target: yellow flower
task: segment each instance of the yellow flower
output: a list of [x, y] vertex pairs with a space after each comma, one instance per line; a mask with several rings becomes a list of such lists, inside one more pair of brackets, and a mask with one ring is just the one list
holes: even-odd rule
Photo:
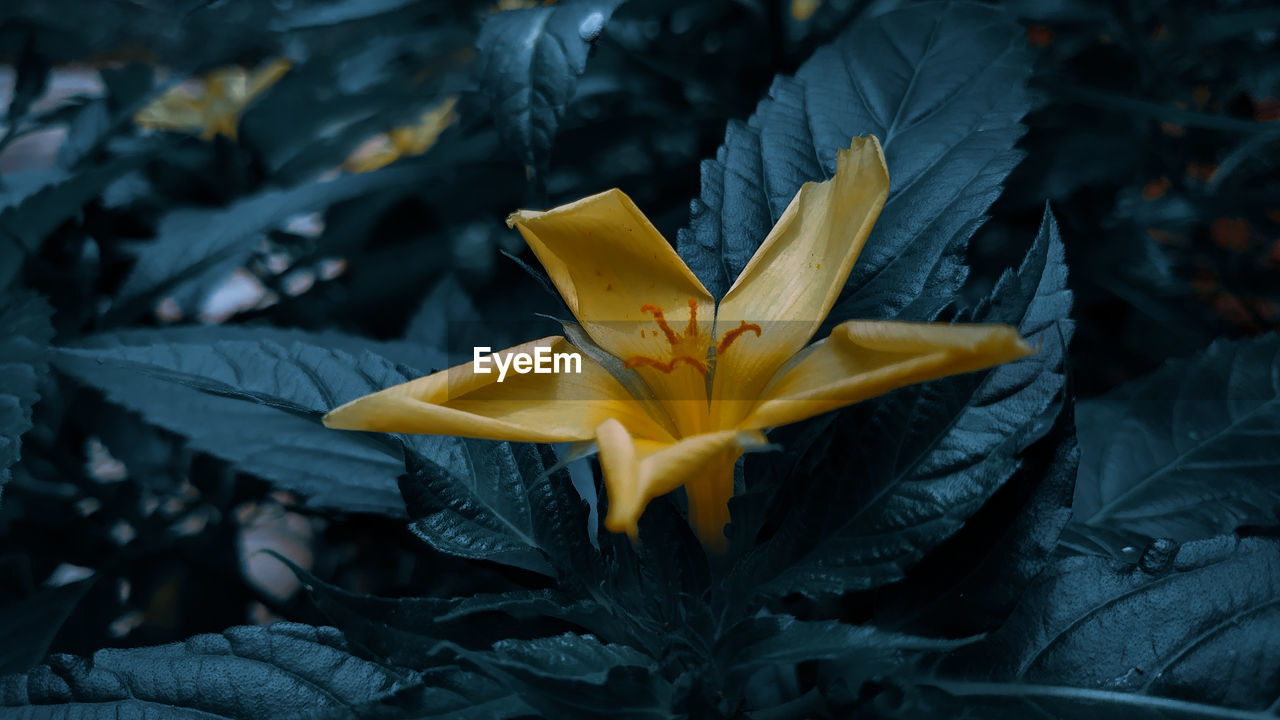
[[167, 91], [136, 114], [133, 121], [139, 126], [193, 133], [198, 133], [202, 139], [211, 139], [219, 134], [235, 140], [240, 116], [250, 102], [282, 77], [292, 67], [286, 59], [276, 59], [251, 72], [239, 66], [232, 66], [216, 69], [196, 79], [196, 83], [185, 83]]
[[423, 113], [416, 123], [395, 128], [388, 132], [377, 135], [362, 143], [344, 162], [344, 168], [350, 172], [363, 173], [379, 169], [402, 157], [408, 157], [424, 153], [433, 146], [441, 133], [455, 121], [454, 107], [457, 101], [457, 97], [448, 97], [436, 107]]
[[[1033, 352], [1009, 326], [851, 320], [836, 326], [827, 339], [809, 344], [838, 295], [887, 197], [889, 178], [878, 140], [867, 136], [840, 153], [834, 178], [804, 185], [719, 304], [627, 196], [615, 189], [546, 212], [518, 211], [507, 220], [521, 232], [586, 333], [581, 373], [508, 375], [503, 383], [469, 363], [360, 398], [329, 413], [324, 422], [332, 428], [439, 434], [529, 442], [595, 441], [608, 495], [607, 529], [636, 536], [638, 518], [651, 499], [684, 486], [693, 528], [709, 551], [723, 551], [735, 463], [745, 451], [765, 446], [764, 429], [803, 420], [910, 384], [987, 368]], [[567, 340], [555, 335], [495, 354], [574, 351]]]

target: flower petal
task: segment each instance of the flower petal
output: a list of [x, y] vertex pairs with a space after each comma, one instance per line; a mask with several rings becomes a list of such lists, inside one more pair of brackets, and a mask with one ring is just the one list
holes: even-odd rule
[[758, 406], [737, 426], [746, 429], [758, 429], [791, 423], [879, 395], [902, 386], [991, 367], [1035, 352], [1012, 327], [1001, 325], [849, 321], [836, 327], [829, 338], [811, 347], [767, 387]]
[[722, 300], [717, 311], [716, 332], [721, 338], [744, 322], [760, 326], [758, 337], [737, 337], [717, 359], [712, 399], [719, 400], [717, 427], [729, 427], [749, 410], [751, 401], [782, 364], [807, 344], [836, 300], [887, 197], [889, 178], [880, 144], [874, 136], [855, 138], [849, 149], [838, 152], [836, 175], [828, 181], [803, 185], [758, 250]]
[[649, 501], [682, 486], [686, 487], [690, 502], [690, 521], [702, 542], [712, 551], [722, 551], [725, 543], [723, 530], [728, 521], [728, 502], [733, 492], [733, 465], [744, 450], [767, 444], [761, 433], [731, 430], [697, 435], [674, 442], [659, 442], [633, 438], [618, 420], [609, 419], [600, 425], [596, 433], [599, 455], [608, 494], [609, 507], [605, 523], [607, 529], [637, 537], [639, 518]]
[[[613, 189], [545, 212], [517, 211], [506, 222], [520, 231], [583, 328], [597, 345], [622, 360], [641, 357], [667, 363], [673, 356], [672, 336], [662, 331], [652, 309], [660, 310], [668, 327], [678, 336], [689, 326], [691, 300], [697, 309], [696, 330], [704, 340], [699, 352], [705, 353], [715, 316], [712, 297], [658, 231], [623, 192]], [[705, 385], [688, 382], [692, 367], [683, 364], [669, 374], [645, 367], [640, 372], [661, 400], [678, 399], [706, 403]]]
[[[594, 439], [596, 428], [607, 418], [616, 418], [636, 436], [669, 441], [673, 439], [611, 375], [583, 353], [579, 353], [582, 373], [518, 374], [510, 368], [501, 383], [495, 361], [487, 363], [489, 373], [478, 373], [470, 362], [359, 398], [328, 413], [323, 420], [326, 426], [340, 429], [453, 435], [476, 438], [528, 442], [556, 442]], [[533, 355], [540, 346], [552, 353], [573, 353], [578, 351], [561, 337], [552, 336], [493, 353], [503, 357], [521, 353]]]

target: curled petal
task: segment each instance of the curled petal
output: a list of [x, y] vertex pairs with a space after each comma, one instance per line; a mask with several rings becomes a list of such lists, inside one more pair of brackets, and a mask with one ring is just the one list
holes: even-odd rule
[[851, 321], [838, 325], [827, 339], [811, 347], [769, 384], [756, 407], [737, 426], [747, 429], [758, 429], [791, 423], [864, 400], [907, 385], [987, 368], [1034, 353], [1013, 327], [1001, 325]]
[[725, 543], [723, 530], [728, 521], [728, 502], [733, 492], [733, 465], [745, 450], [766, 446], [766, 440], [761, 433], [730, 430], [696, 435], [673, 442], [659, 442], [634, 438], [620, 422], [611, 418], [600, 425], [596, 432], [600, 461], [604, 473], [609, 505], [605, 525], [611, 531], [628, 533], [633, 539], [637, 538], [639, 517], [652, 499], [684, 486], [690, 501], [690, 521], [703, 544], [713, 551], [723, 551]]

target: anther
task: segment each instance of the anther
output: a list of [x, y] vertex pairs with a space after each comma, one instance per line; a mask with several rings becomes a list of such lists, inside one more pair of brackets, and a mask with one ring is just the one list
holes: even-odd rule
[[666, 322], [663, 312], [659, 307], [651, 304], [644, 304], [641, 308], [642, 312], [651, 313], [659, 327], [664, 334], [671, 345], [675, 345], [679, 342], [679, 338]]
[[718, 344], [716, 351], [717, 356], [722, 355], [736, 339], [747, 332], [754, 332], [757, 338], [761, 337], [762, 331], [761, 327], [757, 324], [740, 321], [740, 326], [731, 330], [727, 331]]
[[704, 375], [708, 372], [706, 364], [694, 358], [682, 355], [674, 357], [670, 362], [664, 362], [644, 356], [634, 356], [627, 358], [624, 362], [624, 366], [629, 369], [644, 366], [653, 368], [667, 374], [671, 373], [679, 363], [684, 363], [693, 367], [700, 373]]
[[685, 338], [691, 338], [696, 337], [698, 333], [697, 324], [697, 302], [695, 298], [688, 298], [688, 304], [690, 311], [690, 317], [685, 332]]

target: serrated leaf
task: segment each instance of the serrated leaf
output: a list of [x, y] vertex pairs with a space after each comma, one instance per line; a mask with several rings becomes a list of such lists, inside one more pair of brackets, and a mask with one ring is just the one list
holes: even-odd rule
[[49, 320], [53, 311], [42, 298], [27, 292], [15, 292], [0, 296], [0, 499], [10, 475], [10, 467], [19, 460], [21, 453], [21, 437], [32, 425], [32, 407], [39, 399], [39, 383], [48, 370], [49, 344], [54, 332]]
[[1049, 434], [1026, 450], [1021, 467], [957, 533], [930, 552], [899, 584], [875, 592], [876, 625], [889, 629], [933, 637], [968, 637], [991, 631], [1004, 621], [1026, 588], [1053, 560], [1063, 531], [1069, 520], [1079, 457], [1074, 415], [1069, 404]]
[[557, 3], [496, 13], [486, 20], [476, 41], [480, 56], [478, 69], [481, 87], [489, 97], [502, 140], [534, 173], [545, 170], [555, 133], [576, 88], [578, 78], [583, 74], [591, 47], [622, 0], [565, 0]]
[[[345, 401], [416, 376], [420, 371], [400, 363], [423, 364], [423, 371], [438, 368], [439, 353], [406, 344], [380, 343], [334, 333], [308, 333], [278, 329], [223, 327], [135, 331], [94, 336], [74, 348], [61, 348], [55, 360], [58, 368], [103, 391], [110, 400], [142, 414], [147, 421], [185, 436], [191, 446], [232, 462], [236, 467], [306, 496], [308, 504], [329, 509], [404, 515], [404, 506], [395, 482], [404, 467], [401, 448], [376, 436], [332, 431], [320, 425], [321, 415]], [[423, 457], [449, 458], [455, 439], [415, 436], [406, 440], [407, 448]]]
[[938, 687], [961, 700], [954, 708], [987, 717], [1035, 713], [1059, 717], [1088, 713], [1093, 718], [1274, 718], [1274, 702], [1280, 691], [1280, 551], [1276, 538], [1238, 538], [1227, 536], [1182, 545], [1164, 539], [1151, 545], [1136, 565], [1083, 555], [1063, 561], [1034, 585], [1007, 624], [981, 644], [960, 650], [940, 663]]
[[460, 439], [451, 463], [424, 463], [410, 456], [407, 473], [401, 481], [401, 489], [413, 520], [409, 529], [437, 550], [465, 558], [489, 560], [554, 577], [582, 569], [594, 555], [587, 538], [587, 507], [573, 489], [567, 473], [562, 469], [548, 475], [548, 469], [556, 464], [553, 453], [543, 446]]
[[807, 478], [792, 478], [795, 505], [772, 540], [761, 547], [746, 567], [762, 567], [779, 575], [758, 590], [771, 597], [794, 593], [822, 595], [870, 589], [895, 581], [928, 550], [954, 533], [1017, 469], [1021, 452], [1048, 431], [1057, 414], [1064, 381], [1063, 360], [1072, 325], [1067, 317], [1071, 304], [1061, 240], [1054, 217], [1047, 210], [1039, 234], [1017, 273], [1006, 272], [990, 295], [965, 320], [1012, 324], [1039, 352], [991, 370], [909, 387], [848, 409], [836, 417], [828, 439], [836, 451]]
[[1076, 522], [1109, 530], [1185, 540], [1217, 535], [1245, 524], [1274, 524], [1280, 511], [1280, 337], [1272, 334], [1248, 340], [1217, 342], [1196, 358], [1170, 362], [1153, 374], [1130, 383], [1102, 397], [1081, 402], [1079, 412], [1082, 464], [1074, 505]]
[[[383, 169], [372, 173], [340, 176], [331, 180], [311, 182], [287, 189], [265, 191], [243, 199], [225, 208], [173, 210], [160, 221], [156, 239], [141, 248], [139, 258], [120, 291], [122, 301], [174, 292], [182, 286], [189, 287], [210, 275], [242, 263], [253, 253], [266, 232], [275, 228], [294, 215], [324, 209], [335, 203], [375, 192], [409, 192], [428, 172], [424, 165]], [[189, 314], [198, 298], [182, 296], [179, 300], [182, 310]]]
[[0, 707], [28, 718], [115, 718], [142, 715], [171, 718], [269, 718], [342, 711], [344, 717], [355, 716], [354, 708], [395, 695], [418, 684], [417, 676], [410, 671], [384, 666], [353, 656], [337, 630], [280, 622], [267, 627], [234, 627], [219, 634], [199, 635], [182, 642], [148, 648], [100, 650], [89, 659], [58, 654], [26, 674], [0, 677]]
[[932, 319], [954, 296], [966, 276], [964, 248], [1021, 155], [1012, 147], [1025, 131], [1019, 120], [1030, 107], [1025, 84], [1031, 68], [1022, 32], [1009, 16], [994, 7], [961, 3], [915, 5], [858, 22], [833, 43], [818, 50], [792, 78], [779, 77], [748, 123], [731, 122], [715, 159], [702, 164], [702, 197], [693, 202], [691, 224], [679, 233], [679, 253], [713, 294], [719, 297], [734, 280], [803, 183], [833, 176], [836, 151], [847, 147], [854, 136], [876, 134], [884, 148], [892, 185], [888, 200], [852, 272], [831, 319], [872, 318]]

